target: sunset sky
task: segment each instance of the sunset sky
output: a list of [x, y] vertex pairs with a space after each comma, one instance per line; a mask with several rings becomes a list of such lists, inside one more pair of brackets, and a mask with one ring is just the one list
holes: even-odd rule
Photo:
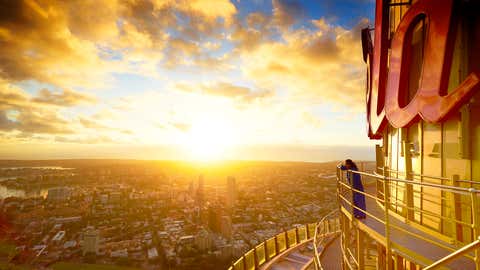
[[360, 29], [373, 23], [374, 1], [366, 0], [323, 1], [251, 0], [162, 0], [48, 1], [38, 0], [0, 1], [0, 159], [92, 158], [187, 159], [257, 159], [318, 161], [333, 159], [337, 156], [324, 157], [329, 150], [340, 155], [351, 154], [355, 158], [371, 157], [374, 142], [367, 140], [364, 102], [365, 97], [364, 86], [365, 68], [361, 54]]

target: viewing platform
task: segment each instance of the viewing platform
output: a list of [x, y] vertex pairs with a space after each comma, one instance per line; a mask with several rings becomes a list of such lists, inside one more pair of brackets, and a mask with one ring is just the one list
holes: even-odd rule
[[[342, 249], [343, 262], [347, 269], [383, 269], [387, 263], [391, 265], [392, 269], [415, 269], [415, 264], [425, 269], [431, 269], [442, 266], [438, 269], [478, 269], [479, 242], [476, 238], [478, 234], [478, 220], [479, 208], [477, 208], [479, 191], [475, 189], [434, 183], [428, 179], [439, 179], [431, 176], [410, 175], [410, 180], [384, 176], [378, 173], [372, 173], [349, 171], [361, 175], [364, 186], [364, 192], [354, 189], [348, 182], [344, 171], [338, 170], [338, 196], [342, 220]], [[451, 210], [449, 215], [442, 215], [442, 206], [434, 203], [445, 198], [453, 200], [457, 208]], [[362, 193], [366, 200], [366, 210], [360, 209], [352, 204], [352, 192]], [[421, 224], [422, 220], [428, 221], [433, 220], [442, 225], [445, 232], [450, 232], [450, 237]], [[365, 213], [367, 217], [359, 220], [352, 217], [353, 207]], [[430, 203], [430, 209], [418, 207], [419, 197], [426, 203]], [[457, 241], [467, 234], [472, 234], [474, 241]], [[425, 198], [430, 194], [438, 194], [442, 199]], [[457, 182], [469, 182], [473, 185], [472, 181], [453, 179]], [[399, 176], [403, 173], [384, 170], [388, 173], [394, 173]], [[428, 188], [429, 193], [424, 192], [418, 187]], [[403, 195], [390, 196], [391, 191]], [[469, 215], [470, 222], [465, 222], [465, 215]], [[379, 258], [378, 254], [385, 253], [384, 258]], [[441, 209], [440, 213], [436, 213], [435, 209]], [[407, 260], [411, 265], [405, 264]], [[422, 181], [417, 181], [420, 176]], [[461, 213], [464, 218], [459, 218]]]

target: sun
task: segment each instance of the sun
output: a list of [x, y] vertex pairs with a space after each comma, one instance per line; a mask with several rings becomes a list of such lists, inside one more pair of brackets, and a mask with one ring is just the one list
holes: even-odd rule
[[227, 157], [235, 142], [232, 125], [225, 119], [210, 117], [208, 118], [200, 119], [194, 122], [188, 132], [186, 133], [184, 146], [192, 159], [202, 161], [207, 161], [223, 159]]

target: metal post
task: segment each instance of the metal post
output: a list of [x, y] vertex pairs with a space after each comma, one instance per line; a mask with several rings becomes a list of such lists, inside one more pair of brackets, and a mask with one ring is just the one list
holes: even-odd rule
[[[462, 221], [462, 215], [461, 198], [460, 194], [459, 194], [455, 192], [453, 194], [453, 203], [454, 217], [456, 221], [454, 225], [455, 240], [459, 242], [463, 242], [463, 231], [462, 224], [458, 223], [458, 221]], [[452, 185], [456, 187], [460, 186], [459, 185], [459, 175], [455, 174], [456, 175], [452, 175]]]
[[274, 238], [275, 242], [274, 240], [275, 246], [275, 256], [279, 254], [279, 249], [277, 236], [276, 234]]
[[390, 193], [387, 174], [388, 170], [385, 170], [383, 176], [384, 197], [384, 201], [385, 223], [385, 230], [386, 252], [386, 268], [387, 270], [391, 270], [392, 262], [392, 256], [390, 238], [390, 230], [389, 211], [390, 204], [389, 203], [390, 197], [389, 193]]
[[264, 242], [264, 246], [265, 260], [266, 262], [270, 260], [269, 255], [267, 243], [266, 239]]
[[243, 266], [244, 270], [248, 270], [247, 267], [246, 262], [246, 258], [244, 254], [242, 257], [243, 262]]
[[296, 240], [296, 244], [300, 243], [300, 239], [299, 234], [298, 227], [295, 227], [295, 234]]
[[396, 254], [395, 257], [395, 270], [404, 270], [403, 263], [403, 259], [400, 255]]
[[[413, 181], [414, 176], [413, 178], [412, 172], [413, 174], [412, 165], [412, 157], [410, 149], [411, 148], [411, 144], [405, 141], [404, 140], [402, 145], [403, 149], [405, 162], [405, 179], [408, 180]], [[406, 212], [406, 220], [407, 224], [410, 221], [414, 221], [414, 212], [413, 210], [414, 206], [413, 185], [411, 184], [405, 184], [406, 198], [406, 203], [407, 207]]]
[[255, 269], [259, 269], [259, 265], [257, 251], [256, 247], [255, 246], [253, 250], [254, 256], [254, 265]]
[[364, 269], [365, 267], [365, 251], [366, 247], [364, 245], [364, 234], [357, 226], [356, 233], [356, 244], [357, 244], [356, 248], [357, 254], [356, 253], [358, 265], [358, 269]]
[[285, 236], [285, 241], [286, 247], [287, 249], [291, 246], [289, 246], [289, 241], [288, 232], [286, 231], [284, 232]]
[[[478, 207], [478, 200], [477, 193], [476, 189], [470, 187], [469, 191], [471, 195], [471, 199], [472, 207], [471, 211], [472, 213], [472, 224], [474, 239], [478, 239], [478, 238], [480, 234], [479, 230], [480, 230], [478, 214], [477, 215]], [[474, 260], [475, 262], [476, 270], [480, 270], [480, 251], [477, 247], [477, 249], [475, 249], [475, 256]]]

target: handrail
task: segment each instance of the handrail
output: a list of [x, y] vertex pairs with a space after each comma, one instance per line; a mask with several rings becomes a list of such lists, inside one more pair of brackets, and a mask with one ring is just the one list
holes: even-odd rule
[[[457, 252], [464, 249], [452, 243], [448, 244], [437, 238], [428, 237], [414, 230], [409, 230], [390, 222], [389, 211], [402, 212], [406, 219], [414, 222], [419, 217], [428, 217], [446, 221], [451, 223], [455, 229], [452, 233], [454, 238], [464, 230], [472, 230], [475, 239], [480, 236], [480, 228], [479, 205], [478, 198], [480, 189], [460, 187], [456, 186], [439, 184], [398, 178], [380, 174], [376, 172], [370, 173], [354, 170], [343, 170], [337, 164], [338, 198], [341, 207], [349, 206], [351, 210], [355, 209], [364, 213], [369, 217], [383, 224], [385, 231], [386, 257], [387, 261], [386, 264], [387, 270], [392, 264], [393, 249], [391, 247], [390, 231], [393, 229], [409, 235], [417, 239], [428, 242], [433, 245], [453, 253], [456, 259], [460, 256], [473, 260], [477, 270], [480, 270], [480, 248], [475, 249], [474, 255], [468, 252]], [[440, 202], [433, 199], [428, 201], [439, 206], [437, 207], [445, 207], [444, 203], [448, 201], [454, 202], [449, 209], [454, 212], [453, 216], [447, 216], [430, 211], [417, 206], [414, 201], [419, 199], [423, 202], [429, 194], [424, 192], [424, 188], [431, 190], [436, 190], [445, 194], [454, 194], [444, 198], [439, 198]], [[350, 174], [357, 174], [369, 178], [375, 179], [380, 188], [373, 194], [367, 190], [360, 190], [353, 187], [351, 183], [347, 182], [344, 171]], [[382, 216], [377, 216], [366, 209], [363, 209], [354, 204], [352, 199], [345, 195], [345, 191], [352, 194], [356, 193], [364, 195], [368, 199], [375, 201], [382, 206], [384, 210]], [[349, 257], [355, 258], [348, 246], [342, 247], [344, 261]], [[463, 211], [459, 214], [466, 212], [471, 212], [471, 222], [464, 222], [469, 219], [458, 216], [455, 211]], [[452, 179], [441, 177], [430, 177], [443, 180], [448, 179], [455, 183], [468, 180], [458, 180], [458, 176], [454, 175]], [[389, 194], [396, 191], [402, 192], [406, 196], [404, 200], [400, 200], [394, 195]], [[387, 168], [382, 168], [385, 172], [390, 170]], [[351, 264], [347, 261], [346, 266]], [[410, 193], [407, 192], [410, 187]], [[409, 197], [411, 201], [407, 201]]]
[[[422, 174], [415, 173], [413, 172], [409, 172], [408, 175], [410, 175], [425, 178], [440, 180], [452, 180], [451, 178], [438, 176], [434, 176]], [[385, 172], [386, 171], [395, 173], [403, 175], [407, 175], [407, 173], [403, 171], [393, 170], [394, 169], [389, 169], [382, 167], [378, 167], [376, 168]], [[473, 184], [480, 185], [480, 182], [478, 181], [474, 181], [463, 179], [455, 179], [456, 182]]]
[[[411, 180], [407, 180], [393, 177], [387, 177], [383, 175], [379, 174], [375, 172], [373, 174], [359, 171], [351, 170], [345, 170], [348, 172], [354, 173], [358, 174], [375, 178], [380, 178], [389, 180], [401, 183], [403, 183], [421, 186], [432, 187], [439, 188], [445, 190], [453, 190], [466, 193], [480, 193], [480, 190], [475, 189], [471, 188], [466, 188], [447, 185], [436, 184], [432, 183], [419, 182]], [[339, 165], [337, 165], [337, 169], [340, 169]], [[458, 181], [467, 181], [465, 180], [455, 180]], [[450, 180], [452, 179], [444, 178]]]
[[[313, 240], [314, 231], [316, 227], [316, 223], [309, 223], [280, 233], [262, 242], [246, 252], [229, 267], [228, 270], [258, 269], [265, 264], [283, 253], [288, 249]], [[289, 234], [294, 234], [294, 241], [290, 243]]]
[[[433, 179], [442, 180], [451, 180], [450, 178], [438, 176], [433, 176], [429, 175], [419, 174], [413, 172], [409, 172], [408, 174], [411, 175], [416, 176]], [[386, 171], [395, 173], [405, 175], [407, 174], [406, 172], [402, 171], [401, 171], [390, 169], [383, 167], [378, 167], [376, 168], [385, 172]]]
[[[322, 270], [324, 269], [321, 265], [320, 256], [321, 255], [318, 250], [320, 246], [319, 240], [324, 240], [327, 234], [339, 232], [340, 230], [339, 222], [338, 218], [333, 218], [331, 217], [339, 213], [339, 209], [335, 209], [323, 217], [316, 225], [315, 232], [313, 238], [314, 260], [315, 265], [315, 269]], [[336, 223], [333, 231], [331, 231], [329, 225], [332, 220]], [[325, 231], [325, 227], [328, 229]]]
[[466, 188], [447, 185], [436, 184], [430, 183], [421, 182], [410, 180], [401, 179], [392, 177], [388, 177], [381, 175], [377, 173], [372, 174], [358, 171], [347, 170], [350, 172], [371, 177], [378, 178], [386, 179], [392, 181], [409, 184], [421, 186], [440, 188], [440, 189], [448, 191], [448, 190], [452, 190], [460, 192], [469, 193], [480, 193], [480, 190], [479, 190], [472, 188]]
[[427, 270], [434, 269], [437, 267], [444, 265], [469, 252], [475, 249], [476, 249], [480, 248], [480, 239], [477, 239], [469, 244], [440, 259], [428, 266], [422, 269]]

